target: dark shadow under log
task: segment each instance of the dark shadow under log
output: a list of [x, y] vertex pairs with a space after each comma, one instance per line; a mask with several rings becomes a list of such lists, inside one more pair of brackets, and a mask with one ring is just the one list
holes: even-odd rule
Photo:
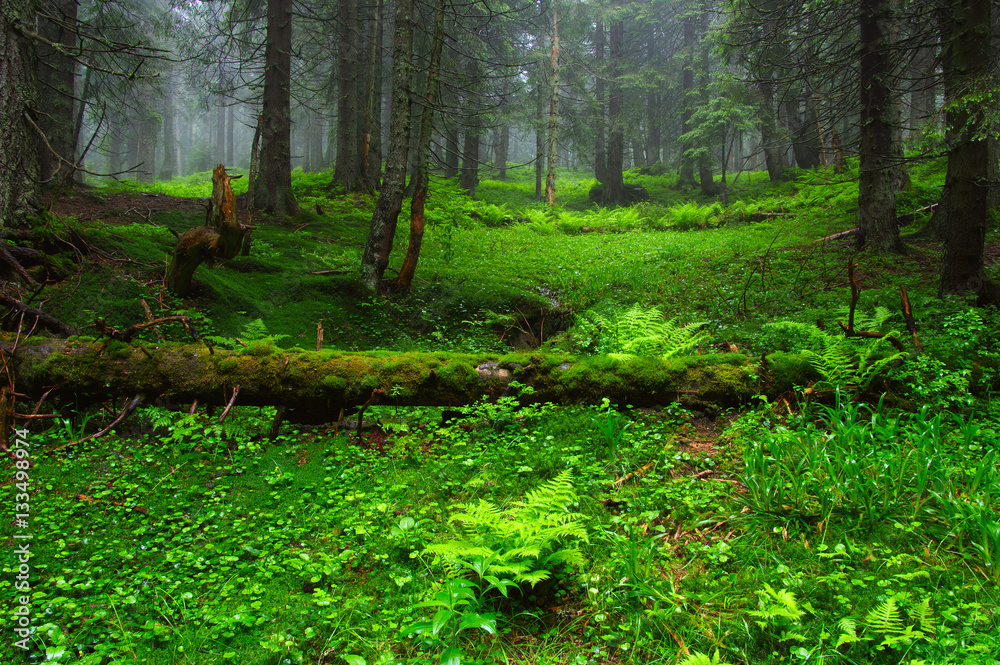
[[231, 178], [225, 171], [224, 165], [219, 164], [213, 172], [213, 193], [208, 205], [206, 225], [190, 229], [180, 236], [165, 276], [165, 286], [172, 292], [183, 297], [189, 293], [194, 272], [200, 264], [206, 261], [210, 263], [216, 258], [225, 259], [233, 258], [239, 254], [252, 227], [243, 225], [237, 221], [235, 199], [231, 186]]

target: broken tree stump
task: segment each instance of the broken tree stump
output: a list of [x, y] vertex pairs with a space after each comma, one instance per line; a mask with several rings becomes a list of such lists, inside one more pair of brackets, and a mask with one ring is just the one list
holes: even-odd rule
[[216, 258], [229, 259], [239, 255], [244, 242], [253, 227], [239, 223], [236, 218], [235, 198], [231, 186], [231, 178], [226, 172], [224, 166], [220, 164], [213, 171], [213, 193], [208, 205], [206, 225], [190, 229], [180, 236], [165, 276], [165, 286], [172, 292], [183, 297], [189, 293], [194, 272], [202, 262], [213, 262]]

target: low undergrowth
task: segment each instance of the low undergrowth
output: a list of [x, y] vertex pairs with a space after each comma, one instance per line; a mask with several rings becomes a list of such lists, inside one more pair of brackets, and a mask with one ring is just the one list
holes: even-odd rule
[[[907, 663], [995, 664], [1000, 650], [1000, 524], [996, 449], [1000, 442], [1000, 314], [936, 295], [937, 246], [915, 243], [903, 257], [856, 256], [846, 243], [815, 240], [853, 227], [858, 185], [824, 172], [803, 172], [773, 187], [763, 174], [741, 175], [731, 184], [727, 206], [680, 191], [673, 177], [628, 173], [627, 182], [644, 186], [653, 200], [630, 208], [602, 209], [588, 202], [589, 175], [561, 172], [555, 210], [536, 204], [530, 174], [512, 171], [509, 181], [483, 181], [473, 201], [448, 180], [434, 181], [416, 289], [406, 296], [374, 297], [360, 292], [356, 272], [374, 200], [327, 191], [330, 174], [294, 174], [301, 213], [290, 219], [258, 220], [250, 256], [199, 268], [192, 297], [181, 301], [161, 289], [162, 266], [176, 232], [202, 222], [198, 214], [168, 211], [103, 219], [44, 220], [85, 266], [80, 275], [47, 286], [45, 309], [85, 332], [97, 317], [122, 328], [153, 316], [183, 313], [216, 345], [248, 344], [248, 352], [295, 346], [334, 349], [505, 351], [514, 343], [580, 353], [655, 356], [735, 350], [755, 357], [786, 350], [811, 357], [816, 380], [736, 413], [690, 399], [649, 411], [622, 405], [526, 405], [514, 397], [466, 406], [446, 424], [440, 410], [387, 405], [370, 407], [364, 431], [286, 427], [266, 440], [274, 411], [239, 407], [225, 422], [203, 410], [188, 414], [169, 404], [147, 407], [109, 436], [59, 448], [108, 424], [120, 405], [76, 411], [71, 403], [24, 433], [31, 491], [9, 482], [0, 491], [4, 507], [31, 502], [30, 650], [0, 642], [2, 662], [105, 663], [450, 663]], [[898, 209], [913, 230], [926, 221], [942, 177], [940, 162], [918, 166]], [[148, 188], [129, 184], [103, 190], [205, 196], [198, 175]], [[23, 526], [4, 522], [4, 576], [13, 580], [20, 566], [13, 544]], [[905, 286], [917, 318], [920, 353], [895, 306]], [[858, 330], [886, 335], [881, 340], [844, 338], [837, 323], [852, 316]], [[142, 341], [188, 335], [178, 326], [144, 331]], [[862, 292], [855, 310], [848, 311], [850, 261]], [[12, 637], [19, 617], [5, 611], [0, 628]], [[401, 218], [394, 263], [405, 247], [407, 227]]]
[[[675, 406], [655, 411], [616, 410], [613, 406], [520, 408], [514, 400], [468, 408], [464, 419], [443, 427], [438, 409], [380, 407], [365, 419], [378, 425], [363, 432], [284, 429], [273, 442], [260, 439], [272, 413], [246, 407], [221, 426], [206, 414], [180, 415], [152, 406], [114, 436], [55, 451], [104, 416], [29, 433], [32, 486], [30, 605], [34, 612], [29, 663], [341, 663], [536, 662], [540, 663], [695, 662], [776, 663], [815, 659], [833, 663], [995, 663], [1000, 643], [996, 604], [1000, 597], [1000, 529], [996, 522], [1000, 482], [995, 463], [1000, 427], [997, 417], [966, 419], [923, 410], [912, 416], [864, 406], [814, 407], [790, 415], [781, 404], [724, 416], [714, 424]], [[13, 505], [17, 487], [8, 483], [1, 493], [5, 505]], [[8, 663], [16, 654], [9, 639], [0, 649]], [[17, 563], [7, 554], [4, 575], [13, 575]], [[3, 630], [13, 635], [9, 612]]]

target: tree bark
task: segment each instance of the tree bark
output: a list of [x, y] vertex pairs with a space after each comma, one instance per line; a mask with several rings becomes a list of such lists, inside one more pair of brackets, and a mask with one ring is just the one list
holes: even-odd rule
[[608, 111], [609, 133], [603, 200], [604, 205], [616, 205], [622, 203], [624, 199], [623, 164], [624, 159], [623, 96], [622, 84], [620, 78], [623, 73], [623, 51], [624, 29], [622, 20], [614, 20], [610, 27], [609, 42], [609, 54], [611, 70]]
[[205, 226], [192, 228], [180, 236], [166, 273], [164, 283], [167, 289], [184, 298], [190, 291], [193, 274], [199, 265], [206, 260], [210, 262], [216, 258], [227, 259], [237, 256], [242, 248], [244, 239], [249, 229], [237, 221], [235, 200], [230, 183], [231, 178], [226, 173], [224, 166], [220, 164], [213, 171], [213, 193], [209, 203]]
[[440, 84], [439, 78], [444, 38], [444, 19], [447, 0], [438, 0], [435, 21], [435, 31], [428, 76], [427, 90], [418, 139], [416, 167], [414, 177], [415, 182], [410, 211], [410, 231], [408, 248], [396, 285], [396, 290], [402, 292], [409, 291], [419, 258], [425, 226], [424, 210], [429, 188], [429, 164], [430, 146], [433, 130], [433, 120]]
[[291, 215], [298, 212], [298, 206], [291, 189], [291, 123], [290, 104], [293, 0], [268, 0], [267, 33], [265, 51], [265, 69], [263, 98], [260, 167], [259, 177], [255, 189], [255, 207], [263, 213], [278, 215]]
[[478, 176], [479, 156], [480, 130], [478, 117], [470, 117], [465, 130], [463, 139], [462, 162], [459, 183], [460, 187], [465, 190], [470, 197], [474, 196], [479, 180]]
[[890, 83], [893, 70], [892, 53], [886, 34], [892, 11], [891, 4], [894, 0], [861, 0], [860, 25], [861, 50], [860, 79], [861, 112], [860, 119], [861, 139], [859, 157], [860, 178], [859, 187], [859, 206], [860, 210], [858, 247], [870, 247], [879, 252], [902, 252], [903, 246], [900, 237], [895, 208], [897, 174], [893, 156], [892, 104], [894, 96]]
[[277, 349], [263, 345], [239, 352], [216, 349], [211, 354], [205, 345], [148, 344], [102, 353], [100, 342], [34, 338], [24, 340], [12, 354], [12, 339], [0, 339], [0, 349], [9, 357], [17, 379], [17, 391], [35, 399], [54, 385], [52, 395], [90, 404], [121, 395], [143, 395], [149, 401], [161, 396], [208, 405], [225, 405], [235, 385], [240, 385], [238, 405], [272, 405], [293, 407], [299, 419], [320, 422], [336, 420], [341, 409], [366, 403], [376, 388], [390, 394], [383, 402], [398, 405], [454, 406], [505, 395], [512, 380], [534, 388], [531, 402], [598, 403], [604, 398], [637, 406], [654, 406], [679, 401], [735, 406], [752, 402], [762, 392], [774, 397], [816, 377], [805, 357], [775, 353], [760, 361], [736, 354], [707, 355], [669, 360], [641, 357], [580, 357], [534, 353], [500, 356], [435, 353], [336, 353]]
[[773, 85], [770, 81], [770, 72], [757, 84], [761, 97], [761, 106], [759, 118], [762, 148], [770, 182], [777, 182], [783, 179], [783, 171], [780, 158], [781, 150], [779, 136], [776, 125], [777, 114], [775, 109]]
[[19, 226], [30, 213], [38, 191], [39, 171], [37, 143], [39, 136], [32, 117], [36, 113], [37, 95], [37, 61], [33, 41], [23, 33], [33, 28], [34, 3], [14, 0], [0, 0], [0, 227]]
[[334, 184], [338, 185], [348, 192], [362, 190], [362, 174], [359, 161], [359, 152], [361, 141], [361, 132], [359, 124], [360, 96], [358, 74], [358, 34], [360, 30], [357, 0], [339, 0], [338, 14], [340, 29], [338, 37], [337, 104], [336, 156], [335, 161]]
[[550, 208], [555, 207], [555, 188], [557, 161], [559, 110], [559, 48], [558, 17], [556, 9], [553, 4], [552, 17], [552, 41], [550, 63], [549, 92], [550, 92], [547, 140], [548, 144], [547, 159], [547, 169], [545, 189], [545, 201]]
[[597, 21], [595, 31], [595, 67], [596, 71], [595, 94], [595, 119], [594, 123], [595, 141], [595, 159], [594, 163], [595, 177], [600, 183], [604, 183], [606, 178], [607, 161], [605, 139], [605, 78], [606, 74], [604, 70], [605, 50], [605, 31], [602, 21]]
[[369, 19], [368, 39], [370, 44], [366, 66], [367, 72], [367, 86], [364, 96], [364, 107], [360, 123], [362, 136], [361, 161], [360, 165], [364, 189], [374, 192], [380, 190], [382, 174], [381, 144], [382, 130], [381, 116], [382, 112], [382, 78], [383, 2], [379, 0], [373, 7], [373, 14]]
[[506, 180], [507, 176], [507, 164], [509, 152], [510, 132], [510, 126], [506, 124], [500, 129], [496, 148], [495, 161], [497, 172], [497, 180]]
[[361, 269], [364, 287], [370, 292], [381, 293], [383, 275], [389, 261], [404, 191], [410, 139], [411, 103], [410, 89], [412, 74], [413, 10], [412, 0], [397, 0], [396, 5], [393, 47], [393, 91], [390, 114], [390, 142], [383, 185], [374, 211], [362, 260]]
[[[70, 171], [75, 159], [76, 139], [76, 118], [73, 111], [76, 62], [43, 41], [38, 44], [39, 127], [46, 137], [47, 143], [39, 140], [39, 153], [40, 175], [44, 189], [58, 187]], [[78, 0], [53, 0], [45, 6], [37, 21], [37, 31], [40, 36], [71, 51], [76, 47], [77, 35], [73, 28], [77, 21]]]
[[[681, 135], [687, 134], [692, 131], [691, 120], [693, 114], [695, 87], [694, 69], [695, 43], [695, 29], [693, 16], [689, 13], [682, 18], [683, 40], [683, 59], [681, 83]], [[694, 147], [689, 140], [682, 143], [681, 150], [679, 185], [683, 187], [694, 187], [694, 160], [687, 153]]]
[[[951, 132], [951, 148], [948, 154], [945, 235], [945, 251], [942, 261], [942, 275], [939, 290], [942, 295], [974, 293], [982, 304], [997, 298], [997, 287], [988, 281], [984, 272], [985, 242], [989, 209], [989, 189], [998, 185], [991, 178], [989, 141], [980, 134], [985, 118], [985, 110], [980, 102], [969, 100], [957, 105], [948, 115]], [[950, 50], [951, 64], [947, 86], [954, 101], [981, 91], [988, 83], [991, 66], [990, 39], [991, 12], [995, 10], [990, 0], [960, 0], [953, 8]]]

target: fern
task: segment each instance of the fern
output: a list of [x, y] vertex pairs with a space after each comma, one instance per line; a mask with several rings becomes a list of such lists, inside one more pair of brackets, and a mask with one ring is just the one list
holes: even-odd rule
[[679, 665], [727, 665], [724, 661], [720, 660], [718, 648], [717, 648], [712, 657], [700, 652], [696, 652], [687, 656], [684, 660], [680, 661]]
[[627, 354], [643, 356], [658, 356], [665, 359], [691, 354], [699, 344], [707, 340], [708, 335], [699, 331], [705, 322], [681, 325], [676, 318], [666, 320], [658, 308], [646, 308], [637, 305], [612, 317], [594, 315], [595, 322], [600, 330], [597, 345], [597, 353], [602, 354]]
[[866, 616], [864, 622], [870, 629], [883, 634], [895, 634], [902, 633], [904, 629], [898, 602], [898, 594], [895, 594], [884, 601], [871, 610]]
[[849, 644], [871, 640], [871, 638], [859, 636], [857, 633], [857, 622], [854, 618], [846, 617], [837, 622], [837, 626], [842, 632], [835, 645], [838, 649], [842, 644]]
[[936, 632], [936, 628], [930, 606], [930, 598], [928, 596], [911, 608], [909, 615], [911, 619], [916, 622], [922, 632], [932, 634]]
[[765, 590], [757, 592], [760, 597], [759, 604], [759, 610], [749, 612], [750, 616], [755, 616], [765, 620], [757, 624], [763, 627], [769, 622], [775, 619], [780, 619], [792, 622], [796, 622], [805, 615], [805, 611], [800, 608], [793, 592], [787, 589], [777, 591], [768, 584], [765, 584]]
[[561, 565], [583, 565], [585, 560], [579, 546], [590, 540], [580, 515], [569, 510], [577, 498], [572, 486], [572, 477], [569, 471], [564, 472], [525, 496], [525, 500], [504, 511], [486, 500], [460, 506], [460, 511], [451, 516], [451, 521], [460, 524], [464, 538], [430, 545], [423, 551], [439, 556], [444, 567], [453, 573], [468, 569], [484, 578], [488, 576], [504, 576], [518, 583], [526, 583], [532, 586], [547, 578]]
[[[891, 363], [906, 356], [906, 352], [898, 352], [885, 356], [881, 352], [887, 342], [886, 338], [857, 343], [839, 334], [831, 334], [817, 327], [798, 322], [781, 321], [765, 325], [801, 334], [803, 338], [801, 353], [805, 356], [817, 373], [823, 377], [820, 386], [851, 393], [865, 390], [878, 375]], [[885, 308], [877, 308], [872, 322], [884, 322], [890, 315]], [[886, 336], [898, 336], [897, 332], [889, 332]]]

